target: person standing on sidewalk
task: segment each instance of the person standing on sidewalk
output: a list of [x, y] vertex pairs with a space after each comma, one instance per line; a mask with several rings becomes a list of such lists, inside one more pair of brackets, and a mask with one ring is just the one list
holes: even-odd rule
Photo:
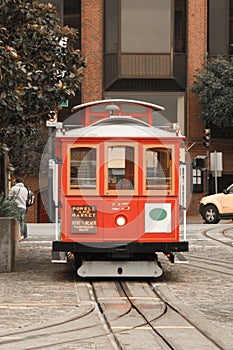
[[28, 193], [28, 191], [21, 179], [22, 178], [15, 178], [14, 182], [14, 186], [11, 189], [9, 194], [9, 198], [13, 199], [15, 202], [19, 210], [20, 214], [20, 225], [21, 239], [23, 239], [27, 238], [27, 234], [26, 215], [26, 204]]

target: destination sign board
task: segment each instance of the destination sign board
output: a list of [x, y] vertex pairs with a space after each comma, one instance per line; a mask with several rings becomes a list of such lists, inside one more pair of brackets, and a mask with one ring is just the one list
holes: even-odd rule
[[97, 223], [96, 206], [72, 206], [71, 211], [72, 211], [71, 230], [72, 233], [96, 233], [97, 231]]

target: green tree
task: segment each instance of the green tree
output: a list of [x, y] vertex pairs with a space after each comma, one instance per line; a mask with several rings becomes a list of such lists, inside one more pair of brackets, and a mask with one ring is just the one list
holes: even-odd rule
[[61, 102], [75, 95], [80, 89], [85, 60], [81, 55], [80, 50], [75, 49], [78, 34], [75, 29], [61, 26], [59, 16], [54, 6], [50, 4], [43, 4], [30, 0], [0, 0], [0, 143], [6, 143], [10, 148], [11, 161], [17, 168], [17, 173], [27, 172], [36, 173], [38, 169], [40, 152], [46, 139], [43, 129], [44, 121], [50, 110], [56, 110]]
[[220, 127], [233, 127], [233, 59], [226, 60], [221, 57], [219, 57], [213, 60], [207, 60], [203, 70], [198, 71], [197, 75], [195, 76], [196, 80], [192, 87], [192, 91], [198, 96], [201, 107], [201, 112], [200, 117], [205, 121], [207, 125], [210, 123]]

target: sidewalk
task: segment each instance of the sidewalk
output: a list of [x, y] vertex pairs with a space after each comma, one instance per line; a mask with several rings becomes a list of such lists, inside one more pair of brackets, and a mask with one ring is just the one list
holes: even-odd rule
[[28, 234], [33, 235], [37, 235], [43, 233], [45, 233], [49, 235], [55, 235], [55, 227], [56, 227], [54, 223], [28, 223], [27, 226]]
[[202, 219], [201, 215], [198, 215], [194, 216], [187, 216], [187, 223], [190, 224], [196, 224], [194, 223], [198, 224], [202, 224], [203, 222], [203, 217]]

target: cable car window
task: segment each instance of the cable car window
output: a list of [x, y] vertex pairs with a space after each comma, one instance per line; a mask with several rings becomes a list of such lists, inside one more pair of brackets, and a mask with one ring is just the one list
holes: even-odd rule
[[70, 153], [70, 189], [96, 189], [96, 149], [87, 147], [77, 147], [75, 148], [71, 148]]
[[107, 156], [108, 160], [108, 190], [134, 190], [134, 160], [135, 154], [134, 147], [128, 146], [118, 145], [108, 146]]
[[171, 149], [163, 148], [146, 148], [146, 155], [145, 159], [146, 163], [146, 190], [171, 190], [172, 179], [171, 178], [171, 168], [172, 164], [171, 159]]

